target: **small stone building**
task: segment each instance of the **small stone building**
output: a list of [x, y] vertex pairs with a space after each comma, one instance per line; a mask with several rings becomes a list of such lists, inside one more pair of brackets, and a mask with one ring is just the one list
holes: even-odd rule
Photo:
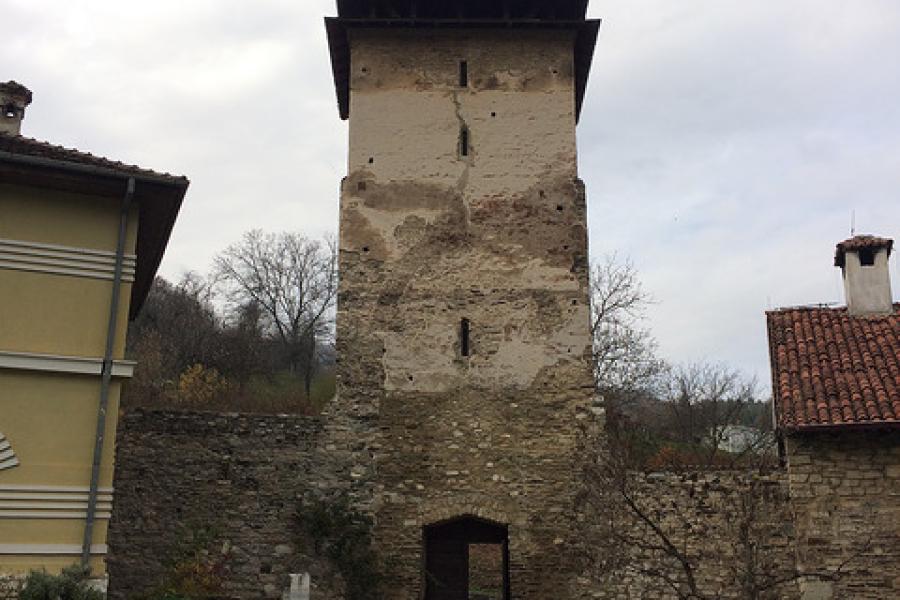
[[37, 567], [53, 572], [84, 560], [98, 577], [105, 575], [106, 533], [113, 500], [113, 448], [121, 384], [133, 373], [134, 363], [123, 360], [127, 321], [136, 314], [151, 285], [189, 182], [184, 178], [153, 172], [21, 136], [21, 123], [33, 94], [19, 83], [0, 83], [0, 356], [0, 575], [21, 575]]
[[773, 383], [775, 418], [787, 466], [796, 533], [798, 571], [809, 575], [801, 581], [804, 598], [900, 598], [900, 310], [892, 302], [889, 269], [892, 240], [869, 236], [856, 236], [838, 244], [834, 264], [842, 269], [847, 308], [810, 307], [782, 309], [767, 313]]

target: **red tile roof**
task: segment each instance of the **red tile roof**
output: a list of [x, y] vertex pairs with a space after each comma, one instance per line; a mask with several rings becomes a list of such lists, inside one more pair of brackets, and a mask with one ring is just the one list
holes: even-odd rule
[[850, 317], [845, 308], [793, 308], [767, 312], [768, 331], [777, 427], [785, 430], [806, 431], [822, 428], [877, 427], [900, 427], [900, 304], [894, 313], [886, 316]]
[[845, 254], [849, 251], [856, 251], [868, 248], [873, 250], [877, 249], [886, 248], [889, 256], [892, 250], [893, 244], [893, 239], [885, 238], [869, 235], [858, 235], [837, 244], [835, 255], [835, 267], [843, 267], [845, 263]]
[[157, 180], [187, 186], [188, 182], [187, 178], [150, 170], [108, 159], [85, 152], [18, 135], [16, 136], [0, 133], [0, 152], [43, 158], [113, 170], [126, 175], [151, 178]]

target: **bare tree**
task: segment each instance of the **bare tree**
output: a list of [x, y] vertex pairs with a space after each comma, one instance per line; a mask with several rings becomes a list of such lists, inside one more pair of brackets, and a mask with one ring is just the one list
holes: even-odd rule
[[[739, 371], [723, 364], [711, 363], [695, 363], [685, 366], [676, 366], [665, 380], [663, 396], [670, 416], [669, 429], [675, 433], [677, 441], [696, 450], [703, 466], [713, 466], [724, 454], [722, 448], [730, 432], [740, 425], [749, 407], [757, 402], [758, 390], [755, 378], [747, 378]], [[763, 450], [758, 445], [762, 443], [764, 431], [760, 431], [759, 438], [742, 450]], [[730, 459], [742, 458], [746, 452], [740, 452], [740, 456], [728, 455]]]
[[[607, 404], [606, 435], [589, 437], [582, 495], [586, 536], [595, 543], [583, 546], [584, 556], [600, 586], [651, 597], [702, 600], [717, 598], [773, 599], [793, 594], [799, 579], [833, 580], [841, 576], [841, 569], [802, 574], [793, 563], [791, 549], [773, 542], [788, 518], [786, 489], [776, 477], [770, 478], [768, 469], [775, 465], [765, 452], [772, 439], [760, 424], [761, 406], [756, 381], [725, 365], [701, 363], [672, 367], [657, 357], [654, 339], [644, 325], [646, 308], [650, 302], [631, 263], [608, 255], [592, 272], [592, 322], [596, 383]], [[737, 454], [723, 449], [733, 429], [741, 425], [759, 428], [760, 436]], [[707, 467], [728, 468], [714, 471]]]
[[591, 297], [593, 356], [595, 377], [600, 395], [604, 397], [609, 418], [614, 421], [624, 406], [635, 402], [654, 388], [658, 376], [665, 371], [665, 363], [656, 356], [656, 341], [644, 325], [646, 308], [652, 301], [641, 285], [637, 272], [631, 262], [612, 254], [604, 257], [592, 270]]
[[215, 278], [224, 287], [225, 295], [235, 308], [251, 306], [259, 311], [262, 323], [282, 347], [287, 365], [291, 372], [303, 377], [307, 396], [310, 395], [312, 380], [315, 373], [317, 348], [332, 332], [332, 315], [337, 289], [337, 278], [335, 245], [332, 240], [319, 241], [309, 239], [298, 233], [265, 234], [258, 229], [245, 233], [241, 242], [231, 245], [215, 259]]

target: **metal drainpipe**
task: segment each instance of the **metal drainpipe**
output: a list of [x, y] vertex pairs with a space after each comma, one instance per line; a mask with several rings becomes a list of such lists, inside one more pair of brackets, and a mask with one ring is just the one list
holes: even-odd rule
[[89, 566], [97, 503], [100, 469], [103, 449], [113, 363], [113, 354], [117, 328], [125, 245], [129, 213], [135, 190], [135, 178], [128, 178], [126, 193], [122, 201], [112, 290], [105, 351], [102, 366], [102, 375], [93, 460], [87, 512], [82, 550], [82, 565], [86, 570]]

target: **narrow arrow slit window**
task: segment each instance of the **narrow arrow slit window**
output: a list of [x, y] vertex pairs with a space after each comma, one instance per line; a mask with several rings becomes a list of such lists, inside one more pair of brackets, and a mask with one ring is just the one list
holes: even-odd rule
[[467, 126], [463, 125], [460, 130], [459, 143], [459, 153], [461, 157], [466, 157], [469, 155], [469, 151], [470, 139], [469, 130]]
[[470, 320], [463, 318], [460, 325], [460, 344], [461, 354], [464, 358], [470, 356], [471, 349], [470, 346]]

